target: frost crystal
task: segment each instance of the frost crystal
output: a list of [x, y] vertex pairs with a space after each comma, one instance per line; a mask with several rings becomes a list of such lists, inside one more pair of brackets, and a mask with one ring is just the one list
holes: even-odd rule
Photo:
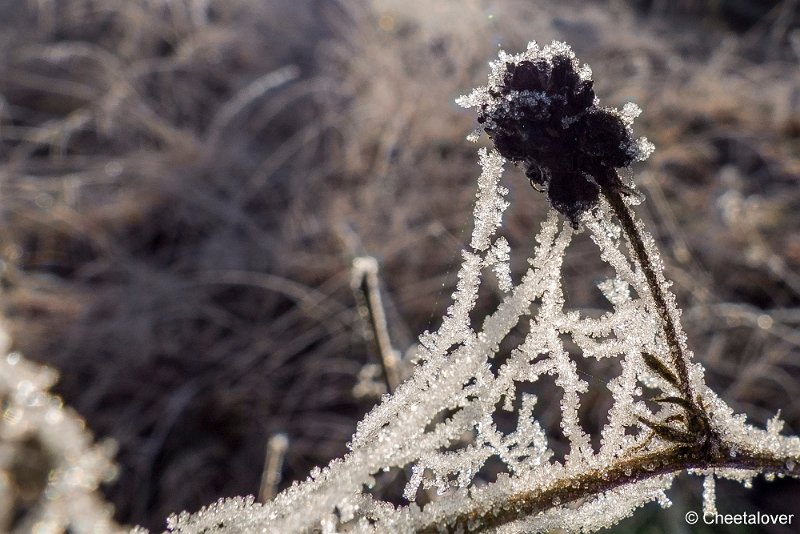
[[704, 478], [703, 487], [703, 516], [713, 516], [717, 514], [715, 480], [713, 474], [709, 474]]
[[116, 468], [112, 461], [116, 446], [111, 442], [95, 444], [83, 420], [48, 390], [57, 380], [57, 373], [52, 369], [35, 364], [16, 352], [9, 352], [10, 340], [4, 329], [0, 326], [0, 397], [1, 402], [0, 438], [0, 530], [4, 532], [89, 533], [111, 533], [124, 531], [113, 519], [113, 507], [104, 500], [97, 487], [115, 478]]
[[[463, 251], [456, 292], [438, 330], [421, 335], [414, 374], [363, 418], [350, 444], [350, 452], [262, 505], [247, 499], [221, 501], [192, 515], [184, 513], [170, 519], [169, 531], [185, 533], [236, 532], [426, 532], [492, 529], [506, 533], [563, 531], [585, 533], [610, 526], [651, 500], [669, 507], [667, 491], [678, 472], [694, 468], [706, 475], [704, 512], [714, 511], [714, 476], [749, 482], [755, 474], [747, 458], [791, 458], [777, 468], [795, 475], [800, 439], [781, 436], [778, 416], [764, 431], [749, 426], [704, 384], [702, 367], [694, 363], [680, 326], [680, 314], [663, 273], [655, 242], [629, 210], [634, 198], [622, 195], [617, 205], [604, 197], [562, 221], [553, 209], [542, 223], [526, 271], [516, 283], [510, 275], [511, 246], [496, 234], [508, 203], [500, 181], [506, 159], [499, 150], [480, 150], [480, 174], [470, 250]], [[601, 258], [615, 273], [599, 286], [613, 308], [600, 317], [589, 317], [570, 307], [562, 286], [562, 269], [574, 231], [573, 216], [588, 230]], [[525, 53], [513, 56], [501, 52], [486, 86], [459, 100], [465, 106], [497, 106], [497, 88], [507, 81], [507, 65], [539, 60], [546, 66], [525, 67], [520, 75], [526, 85], [535, 75], [550, 80], [569, 64], [575, 78], [570, 84], [583, 104], [596, 105], [584, 88], [592, 76], [589, 67], [579, 68], [569, 47], [558, 42], [541, 49], [533, 42]], [[611, 392], [612, 403], [596, 450], [578, 415], [595, 387]], [[397, 508], [372, 491], [379, 472], [408, 472], [403, 494], [408, 503]], [[618, 361], [620, 372], [606, 384], [590, 383], [576, 365], [580, 358]], [[481, 284], [494, 278], [503, 292], [501, 303], [481, 321], [471, 320]], [[534, 414], [536, 408], [560, 414], [561, 437], [547, 434]], [[524, 88], [511, 95], [534, 107], [552, 104], [552, 94], [525, 93]], [[644, 139], [626, 147], [629, 158], [644, 157], [650, 149]], [[616, 116], [626, 130], [639, 109], [630, 104]], [[538, 397], [532, 393], [543, 381], [558, 391], [557, 399]], [[427, 503], [422, 509], [414, 502], [425, 492]], [[565, 454], [555, 455], [557, 440]], [[524, 331], [521, 341], [510, 333]]]

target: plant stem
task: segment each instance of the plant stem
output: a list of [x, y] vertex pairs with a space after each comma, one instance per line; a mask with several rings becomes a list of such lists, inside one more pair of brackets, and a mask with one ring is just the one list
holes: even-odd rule
[[284, 461], [289, 445], [288, 435], [282, 433], [272, 434], [267, 443], [264, 467], [262, 475], [259, 493], [259, 502], [267, 502], [273, 499], [278, 492], [278, 487], [281, 481]]
[[632, 484], [650, 478], [691, 469], [739, 469], [794, 476], [800, 475], [800, 458], [784, 458], [737, 449], [737, 454], [732, 458], [730, 447], [725, 446], [716, 454], [709, 452], [700, 455], [692, 446], [679, 446], [674, 448], [620, 460], [603, 469], [596, 469], [557, 480], [543, 489], [518, 493], [501, 502], [495, 502], [477, 509], [464, 511], [449, 521], [446, 527], [438, 523], [425, 526], [416, 532], [420, 534], [433, 534], [441, 532], [444, 527], [447, 532], [478, 532], [503, 525], [572, 502], [593, 497], [627, 484]]
[[[642, 236], [634, 220], [631, 210], [625, 202], [618, 191], [604, 189], [602, 192], [620, 223], [634, 254], [636, 263], [640, 266], [643, 272], [658, 314], [661, 320], [663, 333], [668, 346], [672, 365], [677, 372], [682, 396], [692, 404], [696, 405], [688, 375], [688, 362], [678, 336], [679, 330], [666, 303], [665, 294], [668, 290], [663, 287], [656, 273], [660, 271], [654, 266], [645, 246]], [[695, 407], [704, 413], [702, 406]]]
[[401, 381], [400, 363], [393, 348], [389, 334], [385, 312], [380, 292], [380, 286], [378, 274], [378, 264], [376, 259], [370, 256], [365, 256], [354, 259], [354, 269], [357, 275], [357, 281], [353, 284], [353, 288], [360, 303], [366, 311], [366, 318], [377, 349], [384, 379], [389, 393], [393, 393]]

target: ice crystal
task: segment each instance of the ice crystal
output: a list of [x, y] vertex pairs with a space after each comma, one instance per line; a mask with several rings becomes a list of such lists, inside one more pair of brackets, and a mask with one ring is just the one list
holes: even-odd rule
[[[613, 206], [601, 196], [563, 222], [553, 209], [541, 224], [532, 253], [512, 249], [506, 240], [496, 235], [508, 203], [500, 181], [506, 159], [497, 149], [482, 149], [473, 232], [469, 249], [464, 251], [453, 300], [437, 330], [421, 335], [414, 374], [362, 419], [352, 439], [349, 452], [262, 505], [247, 499], [223, 500], [192, 515], [184, 513], [170, 519], [169, 531], [182, 533], [263, 531], [274, 532], [403, 532], [494, 529], [505, 533], [562, 531], [588, 532], [613, 525], [649, 501], [671, 505], [666, 493], [676, 475], [701, 456], [718, 467], [705, 471], [706, 512], [713, 510], [714, 476], [747, 482], [757, 473], [735, 459], [773, 457], [795, 459], [779, 467], [795, 475], [800, 439], [781, 436], [778, 417], [763, 431], [748, 425], [704, 384], [702, 367], [694, 362], [680, 326], [680, 312], [670, 291], [654, 241], [632, 214], [623, 225], [619, 213], [632, 213], [627, 205]], [[562, 286], [562, 270], [574, 232], [572, 216], [588, 230], [601, 258], [615, 273], [599, 285], [612, 309], [598, 318], [570, 307]], [[522, 55], [501, 54], [487, 85], [459, 101], [478, 108], [496, 97], [489, 92], [507, 81], [505, 65], [533, 58], [551, 62], [549, 67], [522, 73], [552, 76], [554, 60], [571, 64], [582, 105], [589, 103], [579, 84], [591, 79], [589, 67], [578, 68], [570, 48], [558, 42], [542, 49], [532, 43]], [[556, 385], [560, 396], [540, 408], [560, 413], [560, 429], [568, 450], [562, 459], [553, 453], [553, 436], [548, 436], [533, 414], [541, 399], [531, 393], [541, 380]], [[578, 415], [593, 387], [609, 390], [613, 401], [596, 450]], [[404, 493], [407, 504], [395, 507], [372, 493], [376, 474], [390, 470], [408, 472]], [[578, 358], [618, 360], [620, 372], [606, 384], [590, 384], [578, 370]], [[503, 292], [500, 304], [480, 322], [471, 320], [481, 285], [494, 278]], [[512, 254], [526, 254], [529, 267], [516, 282], [507, 267]], [[616, 115], [625, 128], [639, 112], [631, 104]], [[482, 471], [490, 458], [503, 464], [494, 482]], [[546, 105], [552, 94], [523, 94], [530, 106]], [[510, 334], [520, 325], [526, 326], [524, 338], [510, 348]], [[510, 413], [517, 422], [512, 429], [500, 428], [499, 418]], [[423, 489], [433, 490], [424, 509], [415, 504]], [[643, 140], [627, 156], [645, 156], [648, 151]], [[632, 204], [635, 198], [621, 195], [622, 202]]]
[[83, 420], [48, 390], [59, 377], [53, 369], [35, 364], [16, 352], [9, 352], [10, 340], [4, 329], [0, 326], [0, 399], [2, 403], [0, 422], [0, 528], [3, 532], [91, 533], [99, 532], [110, 533], [123, 531], [113, 520], [113, 507], [104, 500], [98, 489], [100, 484], [112, 480], [117, 472], [112, 460], [115, 449], [113, 442], [95, 443]]
[[715, 480], [713, 474], [709, 474], [704, 478], [703, 487], [703, 516], [713, 516], [717, 514], [716, 501], [716, 489]]

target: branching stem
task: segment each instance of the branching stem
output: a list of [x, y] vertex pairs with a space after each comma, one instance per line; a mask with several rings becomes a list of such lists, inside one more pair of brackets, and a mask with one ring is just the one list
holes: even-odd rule
[[[446, 532], [479, 532], [538, 514], [552, 508], [596, 496], [627, 484], [633, 484], [656, 476], [682, 472], [688, 469], [737, 469], [790, 476], [800, 476], [800, 458], [784, 458], [758, 453], [751, 453], [738, 449], [736, 455], [731, 455], [731, 448], [725, 447], [718, 451], [701, 454], [692, 446], [680, 446], [669, 449], [620, 460], [605, 468], [589, 470], [580, 474], [558, 479], [545, 488], [518, 493], [500, 503], [493, 503], [478, 509], [466, 510], [444, 527]], [[418, 530], [418, 534], [434, 534], [443, 532], [443, 526], [437, 522]]]
[[[688, 361], [679, 338], [679, 328], [667, 304], [667, 290], [659, 278], [660, 269], [654, 264], [631, 210], [617, 190], [602, 190], [603, 194], [620, 223], [633, 252], [634, 260], [642, 270], [656, 309], [670, 354], [670, 362], [677, 375], [677, 385], [687, 409], [687, 417], [696, 417], [702, 420], [701, 424], [691, 425], [689, 430], [703, 435], [694, 436], [693, 442], [679, 444], [668, 449], [622, 459], [605, 468], [591, 470], [555, 481], [545, 488], [518, 493], [503, 502], [465, 511], [448, 523], [447, 532], [476, 532], [492, 528], [539, 513], [560, 505], [592, 497], [627, 484], [632, 484], [655, 476], [681, 472], [688, 469], [740, 469], [797, 476], [800, 472], [800, 458], [787, 463], [787, 458], [748, 452], [736, 446], [737, 454], [731, 454], [733, 444], [723, 442], [709, 423], [709, 416], [704, 407], [693, 394], [689, 378]], [[442, 531], [442, 526], [438, 524], [424, 527], [419, 532], [429, 534]]]
[[[669, 348], [671, 362], [678, 375], [682, 396], [691, 403], [696, 404], [688, 376], [688, 362], [679, 339], [677, 327], [666, 303], [665, 291], [658, 279], [657, 270], [648, 253], [638, 227], [635, 223], [630, 209], [617, 190], [603, 190], [602, 192], [620, 223], [633, 251], [636, 262], [642, 270], [661, 321], [665, 339]], [[703, 411], [701, 406], [696, 406], [697, 409]]]

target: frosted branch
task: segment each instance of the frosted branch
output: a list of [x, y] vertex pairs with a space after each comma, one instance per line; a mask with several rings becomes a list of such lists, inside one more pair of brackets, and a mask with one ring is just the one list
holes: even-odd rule
[[[481, 125], [496, 147], [479, 151], [480, 173], [470, 248], [463, 251], [456, 289], [439, 329], [421, 335], [415, 373], [360, 421], [347, 454], [262, 505], [246, 499], [224, 500], [194, 515], [184, 514], [170, 518], [170, 532], [192, 533], [235, 532], [262, 529], [278, 532], [456, 532], [490, 530], [506, 533], [563, 531], [588, 532], [612, 525], [649, 501], [670, 505], [666, 492], [677, 474], [688, 471], [705, 477], [706, 511], [713, 510], [715, 478], [730, 478], [748, 484], [755, 475], [800, 476], [800, 438], [780, 436], [781, 424], [777, 416], [764, 431], [749, 425], [705, 385], [702, 367], [693, 362], [680, 322], [680, 311], [669, 288], [656, 245], [630, 207], [639, 199], [633, 187], [624, 183], [615, 170], [648, 156], [653, 145], [632, 135], [633, 120], [640, 110], [631, 104], [620, 110], [602, 107], [594, 95], [590, 68], [580, 65], [567, 45], [556, 42], [542, 48], [533, 43], [519, 55], [502, 54], [493, 65], [488, 84], [458, 102], [478, 109]], [[497, 232], [508, 204], [501, 178], [507, 161], [522, 167], [531, 183], [546, 192], [552, 207], [536, 236], [534, 253], [515, 251]], [[582, 227], [588, 230], [601, 258], [615, 273], [598, 286], [613, 310], [595, 318], [569, 307], [561, 282], [573, 234]], [[606, 387], [613, 399], [596, 451], [578, 415], [592, 387]], [[579, 358], [618, 359], [621, 371], [604, 385], [588, 384], [577, 371]], [[403, 494], [408, 503], [397, 507], [378, 497], [375, 477], [387, 471], [409, 474]], [[481, 321], [471, 320], [487, 271], [493, 271], [502, 293], [500, 303]], [[547, 435], [534, 413], [539, 408], [558, 414], [562, 436]], [[516, 284], [510, 271], [512, 253], [526, 255], [529, 267]], [[559, 389], [558, 402], [532, 394], [541, 381]], [[502, 430], [498, 422], [502, 412], [514, 414], [515, 428]], [[510, 333], [518, 326], [529, 327], [522, 341], [512, 346]], [[436, 490], [429, 503], [420, 508], [421, 489]], [[553, 452], [559, 438], [568, 450], [562, 459]]]

